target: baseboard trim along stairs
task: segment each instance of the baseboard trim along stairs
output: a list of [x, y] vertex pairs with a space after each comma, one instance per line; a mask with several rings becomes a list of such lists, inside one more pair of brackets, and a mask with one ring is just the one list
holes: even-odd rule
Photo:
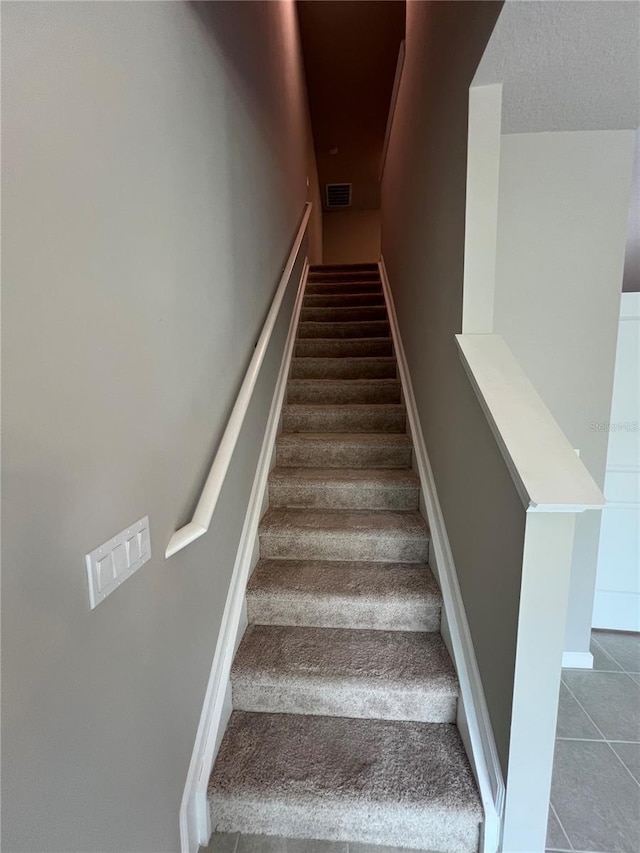
[[[208, 806], [196, 798], [199, 843], [205, 843], [211, 830], [392, 845], [444, 853], [492, 853], [499, 824], [500, 779], [483, 756], [493, 748], [475, 678], [466, 622], [461, 626], [449, 578], [443, 587], [443, 544], [437, 568], [433, 566], [434, 544], [420, 507], [434, 503], [424, 492], [426, 474], [416, 439], [415, 412], [408, 412], [406, 364], [398, 365], [397, 327], [383, 268], [370, 264], [310, 268], [300, 289], [287, 352], [262, 455], [219, 643], [217, 674], [198, 786], [201, 796], [208, 773]], [[275, 426], [287, 378], [278, 436]]]

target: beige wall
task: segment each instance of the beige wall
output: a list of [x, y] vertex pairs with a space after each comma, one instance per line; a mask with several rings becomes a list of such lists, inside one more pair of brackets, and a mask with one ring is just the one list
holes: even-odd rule
[[341, 211], [323, 212], [323, 259], [326, 264], [344, 263], [377, 262], [380, 256], [380, 210], [349, 210]]
[[[609, 422], [630, 195], [634, 132], [623, 130], [502, 135], [501, 143], [494, 318], [494, 332], [501, 334], [585, 464], [600, 488], [604, 487], [608, 432], [593, 426]], [[565, 649], [570, 652], [589, 652], [600, 521], [600, 512], [592, 511], [577, 516]]]
[[[178, 848], [178, 810], [292, 303], [289, 293], [209, 534], [167, 562], [162, 555], [172, 532], [189, 518], [251, 354], [299, 220], [306, 195], [304, 88], [293, 3], [46, 3], [3, 3], [3, 345], [2, 812], [3, 848], [12, 853], [70, 851], [175, 853]], [[148, 512], [153, 558], [94, 611], [90, 611], [83, 555]]]
[[307, 109], [306, 118], [306, 141], [307, 179], [307, 200], [312, 202], [312, 209], [308, 227], [308, 255], [310, 264], [321, 264], [323, 259], [323, 214], [321, 194], [317, 169], [312, 126], [309, 112]]
[[441, 503], [502, 765], [507, 766], [525, 516], [521, 501], [459, 359], [453, 334], [461, 332], [464, 245], [468, 99], [470, 84], [500, 8], [500, 4], [472, 3], [408, 2], [407, 15], [407, 52], [383, 182], [382, 249], [391, 283], [423, 429]]

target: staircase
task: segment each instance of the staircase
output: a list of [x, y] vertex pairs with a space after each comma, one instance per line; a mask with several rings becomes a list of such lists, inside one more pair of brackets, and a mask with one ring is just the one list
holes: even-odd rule
[[455, 724], [458, 696], [457, 677], [440, 634], [441, 594], [428, 566], [429, 534], [419, 508], [419, 481], [411, 467], [411, 448], [384, 297], [376, 264], [312, 267], [308, 279], [277, 446], [277, 463], [269, 480], [269, 508], [259, 525], [260, 558], [247, 589], [248, 628], [237, 651], [232, 670], [233, 711], [209, 783], [212, 826], [221, 831], [385, 844], [448, 853], [477, 853], [482, 812], [472, 774]]

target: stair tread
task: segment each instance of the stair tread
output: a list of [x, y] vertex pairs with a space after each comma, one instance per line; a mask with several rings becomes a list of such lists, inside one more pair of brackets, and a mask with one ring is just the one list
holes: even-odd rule
[[360, 263], [328, 264], [312, 264], [309, 268], [311, 272], [339, 270], [361, 269], [374, 271], [378, 269], [378, 264], [375, 262], [358, 262]]
[[292, 409], [299, 410], [306, 409], [315, 411], [328, 409], [333, 410], [354, 410], [363, 412], [367, 410], [396, 411], [400, 410], [406, 411], [405, 405], [401, 403], [354, 403], [288, 403], [283, 406], [283, 409]]
[[358, 322], [388, 320], [387, 310], [385, 304], [375, 305], [348, 305], [330, 306], [307, 305], [303, 304], [301, 316], [302, 322]]
[[269, 490], [271, 507], [327, 509], [384, 510], [404, 511], [417, 510], [419, 505], [419, 479], [410, 468], [368, 467], [341, 468], [321, 465], [323, 466], [279, 466], [273, 469], [269, 477]]
[[[324, 344], [335, 342], [341, 344], [354, 341], [359, 345], [368, 342], [372, 342], [376, 344], [383, 342], [393, 343], [393, 339], [389, 336], [375, 336], [371, 337], [358, 337], [353, 339], [338, 337], [323, 337], [319, 340]], [[296, 342], [307, 342], [315, 339], [303, 338], [298, 338]], [[363, 325], [367, 325], [371, 323], [371, 321], [363, 321]], [[388, 322], [386, 321], [373, 321], [376, 322]], [[310, 356], [316, 358], [320, 356]], [[364, 356], [367, 357], [376, 357], [374, 356]]]
[[338, 358], [316, 357], [309, 356], [292, 358], [290, 379], [335, 379], [367, 378], [371, 379], [380, 378], [397, 378], [397, 363], [394, 356], [349, 356]]
[[316, 433], [323, 432], [330, 434], [346, 432], [368, 434], [372, 431], [377, 433], [384, 432], [406, 434], [406, 409], [400, 402], [388, 403], [365, 403], [361, 402], [339, 403], [318, 403], [302, 402], [284, 404], [282, 411], [284, 429], [290, 433], [294, 432], [303, 433], [307, 432]]
[[391, 538], [398, 537], [419, 539], [428, 536], [427, 524], [421, 514], [415, 511], [369, 510], [324, 510], [289, 508], [271, 508], [267, 510], [260, 523], [260, 530], [266, 532], [289, 531], [296, 530], [300, 531], [360, 534], [370, 534], [376, 538], [383, 537]]
[[389, 326], [388, 319], [348, 319], [344, 320], [332, 320], [326, 321], [320, 320], [304, 320], [299, 323], [299, 330], [314, 326], [324, 327], [333, 326], [340, 328], [351, 326], [358, 328], [369, 326], [379, 327], [380, 326]]
[[293, 597], [312, 595], [323, 597], [327, 596], [420, 599], [428, 598], [441, 602], [441, 593], [427, 564], [407, 563], [382, 563], [361, 561], [279, 560], [260, 559], [257, 564], [247, 587], [249, 596], [259, 596], [278, 592]]
[[289, 678], [329, 682], [348, 681], [359, 684], [383, 685], [388, 688], [419, 687], [432, 692], [458, 695], [457, 678], [446, 648], [439, 633], [307, 627], [252, 625], [246, 632], [234, 660], [232, 678], [269, 679]]
[[477, 834], [482, 812], [473, 777], [458, 731], [454, 725], [291, 714], [275, 714], [233, 711], [208, 786], [214, 828], [233, 831], [243, 821], [263, 832], [274, 822], [274, 814], [285, 817], [293, 833], [310, 838], [316, 829], [321, 837], [374, 841], [384, 835], [386, 844], [421, 839], [449, 844], [445, 849], [463, 853], [477, 849]]
[[306, 295], [351, 295], [361, 293], [370, 293], [374, 292], [382, 295], [383, 291], [380, 281], [357, 281], [334, 283], [325, 280], [315, 281], [309, 280], [307, 284], [306, 291]]
[[317, 377], [309, 378], [303, 378], [293, 378], [288, 381], [288, 386], [299, 387], [309, 386], [316, 387], [326, 387], [337, 385], [343, 387], [347, 387], [351, 386], [356, 387], [369, 386], [380, 387], [400, 387], [401, 384], [399, 379], [390, 377], [382, 378], [356, 377], [342, 378], [344, 377], [332, 378]]
[[389, 322], [387, 318], [383, 320], [317, 321], [300, 321], [298, 327], [298, 339], [321, 338], [363, 338], [389, 337]]
[[309, 281], [313, 282], [325, 280], [338, 283], [344, 281], [358, 280], [367, 281], [380, 281], [380, 275], [378, 271], [374, 270], [368, 270], [357, 269], [353, 270], [319, 271], [310, 271], [308, 278]]
[[405, 433], [366, 432], [362, 433], [352, 432], [306, 432], [300, 433], [288, 432], [279, 434], [276, 442], [277, 466], [297, 468], [330, 468], [407, 469], [411, 464], [412, 443], [410, 437]]
[[442, 598], [439, 588], [427, 564], [421, 563], [269, 559], [259, 559], [246, 590], [250, 623], [266, 624], [432, 631], [439, 630]]
[[[384, 364], [396, 363], [396, 356], [343, 356], [338, 359], [340, 362], [358, 365], [370, 363], [375, 364], [383, 363]], [[337, 358], [318, 356], [297, 356], [292, 359], [292, 364], [299, 363], [307, 364], [310, 363], [315, 363], [331, 365], [336, 362]], [[375, 338], [376, 341], [381, 339]]]
[[275, 467], [270, 474], [270, 481], [294, 481], [305, 484], [322, 483], [373, 485], [386, 484], [396, 487], [403, 487], [413, 489], [419, 486], [419, 479], [412, 469], [366, 468], [335, 468], [290, 466], [292, 467]]
[[332, 294], [326, 294], [309, 293], [304, 296], [303, 303], [303, 307], [334, 307], [331, 300], [341, 300], [334, 304], [336, 308], [342, 305], [359, 305], [363, 306], [372, 305], [385, 305], [384, 294], [379, 288], [378, 290], [364, 291], [360, 293], [342, 294], [338, 293]]
[[295, 353], [297, 358], [313, 357], [314, 358], [321, 357], [339, 360], [346, 356], [353, 357], [357, 354], [363, 356], [371, 357], [376, 356], [382, 356], [393, 357], [393, 342], [391, 337], [381, 337], [337, 338], [296, 338]]
[[412, 447], [411, 437], [405, 433], [370, 432], [364, 433], [333, 433], [317, 432], [299, 433], [283, 432], [278, 435], [277, 442], [281, 444], [297, 444], [311, 442], [342, 443], [347, 443], [360, 445], [371, 444], [380, 444], [394, 446], [405, 446]]

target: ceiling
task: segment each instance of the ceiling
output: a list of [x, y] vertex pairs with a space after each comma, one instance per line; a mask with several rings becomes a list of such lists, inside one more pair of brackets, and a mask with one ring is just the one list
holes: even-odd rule
[[[380, 203], [379, 182], [386, 126], [399, 48], [405, 31], [405, 0], [342, 0], [338, 2], [323, 0], [298, 0], [298, 9], [319, 180], [324, 198], [324, 186], [328, 183], [352, 183], [352, 208], [363, 209], [379, 208]], [[338, 148], [336, 155], [329, 152], [332, 148]]]
[[503, 133], [621, 129], [632, 129], [640, 125], [640, 3], [636, 0], [595, 0], [591, 2], [569, 2], [565, 0], [508, 0], [504, 6], [473, 81], [473, 85], [503, 82]]

